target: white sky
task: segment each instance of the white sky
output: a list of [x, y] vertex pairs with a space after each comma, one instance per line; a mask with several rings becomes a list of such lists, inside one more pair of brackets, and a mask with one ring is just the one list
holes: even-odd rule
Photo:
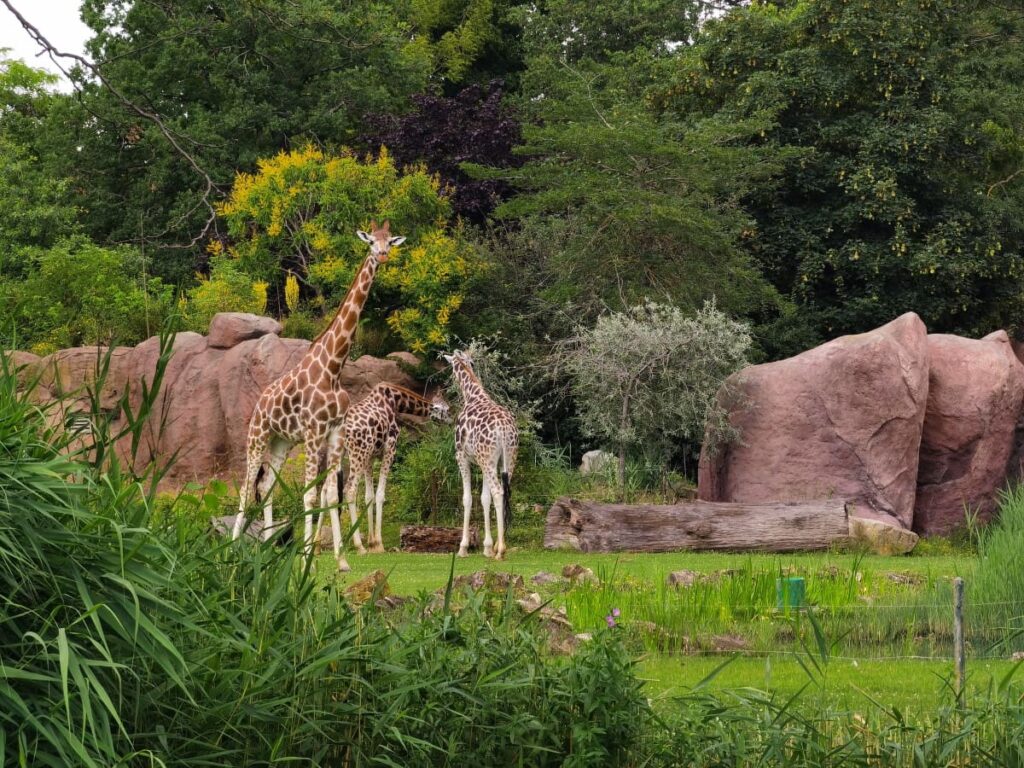
[[[70, 53], [83, 54], [85, 42], [92, 33], [80, 19], [80, 0], [10, 0], [12, 5], [58, 49]], [[0, 48], [8, 48], [12, 51], [6, 55], [12, 58], [20, 58], [33, 67], [45, 69], [59, 75], [59, 71], [47, 55], [37, 55], [40, 49], [31, 39], [14, 16], [4, 6], [0, 5]], [[70, 90], [70, 85], [63, 79], [58, 87], [62, 90]], [[66, 67], [70, 68], [72, 62], [64, 61]]]

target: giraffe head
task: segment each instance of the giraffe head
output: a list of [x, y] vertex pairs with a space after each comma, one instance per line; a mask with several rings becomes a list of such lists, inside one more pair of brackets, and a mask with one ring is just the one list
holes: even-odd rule
[[439, 392], [432, 397], [430, 416], [433, 419], [443, 423], [449, 423], [451, 420], [450, 405]]
[[375, 257], [378, 263], [383, 263], [387, 261], [391, 248], [399, 245], [406, 240], [406, 236], [392, 236], [390, 232], [390, 222], [386, 219], [378, 229], [375, 219], [370, 221], [371, 232], [357, 230], [357, 235], [361, 240], [370, 245], [371, 254]]
[[472, 358], [468, 351], [464, 350], [457, 350], [450, 355], [442, 353], [442, 357], [454, 368], [462, 368], [467, 369], [472, 372]]

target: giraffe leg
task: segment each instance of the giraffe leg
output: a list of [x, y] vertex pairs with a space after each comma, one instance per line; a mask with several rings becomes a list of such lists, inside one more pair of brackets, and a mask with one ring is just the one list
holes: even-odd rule
[[483, 480], [482, 478], [481, 504], [483, 512], [484, 530], [483, 553], [485, 557], [493, 557], [494, 554], [490, 523], [490, 507], [492, 496], [492, 481], [486, 470], [482, 468]]
[[468, 457], [460, 453], [457, 457], [457, 460], [463, 483], [463, 498], [464, 518], [463, 533], [458, 554], [459, 558], [468, 556], [469, 536], [470, 518], [472, 503], [471, 472], [471, 466]]
[[504, 539], [504, 529], [505, 525], [503, 504], [504, 500], [503, 487], [498, 477], [497, 466], [484, 470], [486, 482], [493, 496], [496, 527], [497, 527], [497, 546], [493, 553], [496, 560], [503, 560], [506, 549]]
[[332, 430], [328, 438], [326, 462], [326, 474], [321, 491], [320, 503], [321, 509], [316, 526], [314, 548], [319, 551], [324, 520], [329, 511], [331, 515], [332, 537], [335, 541], [334, 552], [336, 560], [340, 553], [340, 542], [341, 532], [338, 517], [339, 493], [340, 492], [338, 479], [344, 447], [344, 427], [342, 425]]
[[249, 490], [254, 487], [257, 474], [260, 468], [267, 443], [267, 437], [261, 434], [256, 435], [250, 434], [247, 455], [247, 464], [245, 477], [239, 493], [239, 510], [235, 520], [232, 535], [233, 539], [238, 539], [241, 534], [244, 523]]
[[287, 455], [290, 446], [287, 441], [277, 438], [271, 438], [270, 445], [269, 471], [265, 473], [260, 488], [260, 495], [264, 502], [264, 519], [263, 540], [268, 542], [275, 532], [273, 518], [273, 495], [277, 482], [278, 475]]
[[317, 505], [318, 499], [318, 491], [316, 485], [316, 481], [319, 474], [319, 454], [320, 440], [310, 432], [307, 436], [305, 443], [305, 490], [303, 496], [303, 504], [305, 515], [304, 549], [307, 556], [311, 558], [313, 554], [314, 518], [313, 512]]
[[376, 510], [375, 525], [375, 533], [371, 541], [371, 551], [381, 553], [385, 551], [382, 539], [382, 514], [385, 497], [385, 491], [388, 475], [395, 456], [398, 432], [396, 431], [390, 434], [383, 450], [375, 499]]

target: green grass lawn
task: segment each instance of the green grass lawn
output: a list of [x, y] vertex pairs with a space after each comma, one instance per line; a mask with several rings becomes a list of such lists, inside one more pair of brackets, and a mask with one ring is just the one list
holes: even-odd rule
[[[822, 695], [843, 708], [894, 706], [925, 714], [949, 696], [944, 681], [953, 673], [945, 641], [923, 647], [912, 644], [919, 629], [907, 631], [904, 639], [891, 640], [893, 622], [879, 624], [878, 614], [886, 615], [886, 605], [872, 611], [874, 600], [894, 602], [892, 610], [902, 610], [902, 603], [920, 595], [925, 603], [937, 599], [929, 590], [940, 590], [954, 574], [970, 578], [976, 559], [967, 552], [893, 558], [842, 552], [775, 554], [739, 554], [682, 552], [658, 554], [591, 554], [520, 547], [511, 551], [506, 561], [496, 562], [476, 553], [455, 560], [456, 576], [482, 570], [521, 574], [528, 590], [536, 589], [556, 605], [564, 605], [576, 631], [596, 630], [612, 607], [621, 607], [621, 626], [635, 642], [634, 627], [655, 624], [698, 637], [703, 630], [709, 638], [718, 632], [745, 636], [750, 643], [709, 685], [712, 691], [751, 687], [790, 696], [811, 680], [797, 659], [802, 647], [798, 635], [814, 647], [807, 621], [801, 628], [774, 613], [774, 577], [780, 573], [805, 574], [812, 603], [837, 606], [843, 620], [831, 622], [825, 610], [820, 621], [835, 644]], [[318, 561], [319, 578], [347, 585], [380, 568], [388, 574], [389, 587], [395, 594], [412, 595], [444, 588], [452, 561], [451, 555], [392, 553], [362, 556], [349, 552], [350, 574], [335, 574], [329, 554]], [[656, 643], [638, 642], [639, 672], [647, 681], [651, 697], [663, 702], [699, 683], [730, 654], [704, 648], [659, 650]], [[530, 578], [543, 571], [560, 576], [563, 567], [574, 562], [592, 569], [603, 583], [595, 586], [535, 588]], [[973, 658], [969, 666], [971, 691], [982, 691], [1014, 665], [1008, 660]], [[664, 586], [669, 572], [684, 569], [715, 576], [702, 594], [697, 590], [678, 590]], [[851, 623], [867, 638], [845, 648], [841, 642]], [[882, 644], [873, 647], [875, 635], [865, 629], [874, 621]], [[885, 657], [932, 655], [934, 660]], [[760, 604], [747, 611], [742, 604], [756, 599]], [[952, 613], [939, 606], [940, 620]], [[844, 601], [852, 602], [851, 610], [843, 613]], [[704, 625], [701, 610], [710, 613]]]
[[[803, 697], [824, 696], [832, 707], [863, 712], [880, 707], [927, 715], [952, 698], [949, 687], [953, 677], [953, 663], [947, 660], [885, 660], [834, 658], [828, 664], [823, 686], [816, 684], [794, 654], [781, 654], [767, 657], [692, 656], [688, 657], [644, 656], [638, 664], [638, 675], [645, 680], [648, 694], [660, 708], [669, 708], [673, 697], [689, 692], [725, 662], [730, 661], [706, 684], [706, 689], [722, 695], [737, 689], [752, 688], [773, 693], [784, 699], [793, 695], [806, 686]], [[1007, 660], [984, 660], [968, 662], [968, 697], [987, 695], [991, 687], [1015, 667], [1017, 663]], [[1024, 691], [1024, 674], [1012, 677], [1012, 690], [1018, 695]]]

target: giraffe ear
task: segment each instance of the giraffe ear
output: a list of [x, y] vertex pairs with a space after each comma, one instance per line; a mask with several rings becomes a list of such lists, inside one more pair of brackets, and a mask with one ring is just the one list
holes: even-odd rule
[[357, 230], [357, 236], [364, 242], [368, 244], [372, 244], [373, 240], [372, 236], [366, 232], [361, 230]]
[[389, 246], [394, 247], [399, 246], [408, 239], [404, 236], [395, 236], [388, 239]]
[[449, 365], [453, 365], [454, 363], [454, 357], [451, 355], [442, 353], [442, 357], [447, 361]]

